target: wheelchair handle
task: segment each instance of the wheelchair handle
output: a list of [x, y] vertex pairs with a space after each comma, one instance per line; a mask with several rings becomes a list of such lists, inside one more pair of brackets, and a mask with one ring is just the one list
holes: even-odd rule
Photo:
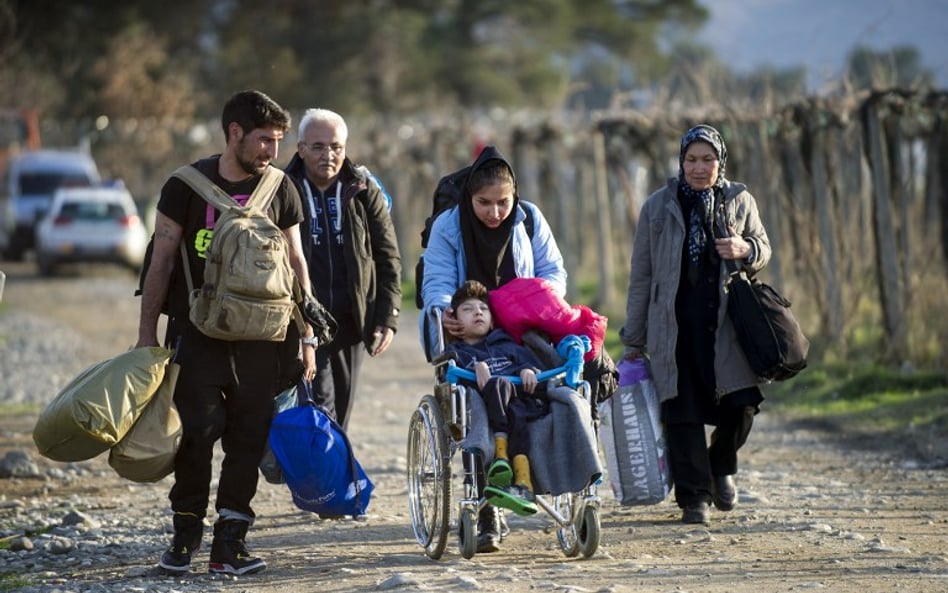
[[[537, 373], [537, 382], [540, 383], [556, 378], [561, 375], [565, 376], [565, 382], [572, 388], [576, 388], [582, 381], [582, 371], [584, 363], [584, 354], [590, 347], [588, 338], [584, 339], [576, 336], [567, 336], [560, 343], [557, 350], [565, 350], [566, 363], [559, 367]], [[472, 371], [457, 366], [454, 360], [449, 360], [445, 379], [449, 382], [455, 382], [459, 380], [476, 381], [476, 374]], [[519, 376], [509, 375], [499, 375], [515, 385], [521, 385], [522, 381]]]

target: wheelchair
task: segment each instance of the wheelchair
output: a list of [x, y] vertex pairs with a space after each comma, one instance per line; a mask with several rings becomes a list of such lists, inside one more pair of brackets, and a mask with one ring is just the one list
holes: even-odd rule
[[[436, 560], [441, 558], [447, 547], [452, 526], [457, 526], [460, 555], [467, 560], [476, 554], [478, 511], [488, 503], [477, 491], [476, 472], [485, 462], [477, 451], [466, 449], [462, 444], [472, 425], [472, 398], [481, 398], [478, 393], [460, 382], [474, 380], [474, 374], [457, 366], [443, 355], [433, 357], [436, 379], [433, 393], [422, 397], [409, 422], [407, 450], [407, 478], [410, 518], [415, 538], [429, 558]], [[558, 545], [566, 557], [590, 557], [598, 550], [601, 537], [600, 506], [596, 480], [579, 491], [553, 495], [536, 491], [536, 504], [555, 521]], [[589, 386], [582, 378], [583, 358], [586, 348], [578, 338], [559, 355], [567, 360], [563, 365], [537, 374], [538, 382], [551, 381], [571, 388], [588, 402]], [[452, 460], [459, 450], [465, 458], [458, 472], [460, 479], [456, 484]], [[506, 377], [515, 383], [520, 383], [519, 377]], [[457, 498], [455, 507], [452, 498]]]

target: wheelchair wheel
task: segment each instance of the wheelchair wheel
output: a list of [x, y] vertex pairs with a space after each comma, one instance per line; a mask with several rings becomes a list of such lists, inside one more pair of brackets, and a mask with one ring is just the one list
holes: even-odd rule
[[584, 558], [589, 558], [596, 552], [600, 543], [601, 533], [601, 526], [598, 510], [595, 506], [587, 505], [583, 509], [580, 522], [577, 531], [577, 538], [580, 552]]
[[565, 526], [560, 526], [557, 530], [557, 538], [561, 549], [566, 556], [571, 558], [577, 556], [580, 551], [580, 547], [577, 532], [577, 522], [575, 514], [576, 510], [575, 505], [578, 501], [578, 496], [575, 494], [561, 494], [553, 498], [553, 504], [554, 510], [562, 516], [569, 519], [569, 523]]
[[460, 551], [463, 558], [470, 559], [475, 555], [477, 539], [477, 522], [475, 510], [472, 508], [467, 508], [462, 511], [460, 522], [459, 534], [460, 542]]
[[410, 518], [416, 539], [423, 547], [427, 556], [433, 559], [439, 559], [446, 548], [450, 526], [450, 495], [451, 477], [450, 452], [441, 411], [436, 399], [430, 395], [425, 395], [410, 420], [407, 450], [407, 472]]

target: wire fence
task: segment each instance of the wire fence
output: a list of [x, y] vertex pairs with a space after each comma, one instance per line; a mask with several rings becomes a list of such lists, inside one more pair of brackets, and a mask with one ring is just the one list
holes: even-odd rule
[[[521, 198], [536, 202], [546, 214], [567, 261], [572, 299], [594, 287], [591, 304], [612, 315], [614, 324], [621, 324], [630, 258], [638, 211], [646, 196], [676, 174], [678, 142], [684, 130], [697, 123], [708, 123], [720, 129], [729, 147], [728, 178], [745, 183], [757, 199], [775, 254], [765, 273], [767, 280], [789, 295], [821, 355], [844, 359], [861, 353], [882, 361], [948, 369], [944, 345], [948, 336], [948, 268], [948, 93], [892, 89], [834, 98], [814, 98], [780, 108], [736, 109], [717, 107], [699, 112], [538, 113], [530, 111], [496, 111], [350, 120], [349, 157], [373, 170], [394, 198], [392, 213], [402, 251], [405, 280], [411, 280], [425, 217], [430, 214], [432, 192], [439, 177], [471, 162], [480, 146], [493, 143], [515, 166]], [[42, 122], [44, 145], [87, 143], [106, 177], [121, 178], [141, 202], [153, 201], [170, 172], [180, 164], [221, 151], [224, 139], [219, 122], [138, 120], [96, 121]], [[284, 139], [278, 164], [286, 164], [296, 148], [294, 129]]]

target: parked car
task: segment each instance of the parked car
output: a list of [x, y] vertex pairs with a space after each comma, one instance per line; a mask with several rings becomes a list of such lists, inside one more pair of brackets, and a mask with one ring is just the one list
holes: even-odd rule
[[132, 196], [124, 187], [88, 187], [84, 188], [62, 188], [56, 191], [49, 211], [36, 228], [36, 259], [41, 275], [51, 275], [58, 264], [81, 262], [111, 262], [127, 266], [137, 273], [143, 265], [148, 238], [147, 233]]
[[38, 150], [21, 153], [11, 160], [8, 169], [6, 192], [8, 196], [6, 217], [8, 234], [5, 255], [10, 260], [20, 261], [27, 250], [34, 247], [36, 225], [49, 209], [54, 192], [61, 187], [85, 187], [97, 185], [101, 182], [100, 174], [93, 159], [87, 153], [65, 150]]

